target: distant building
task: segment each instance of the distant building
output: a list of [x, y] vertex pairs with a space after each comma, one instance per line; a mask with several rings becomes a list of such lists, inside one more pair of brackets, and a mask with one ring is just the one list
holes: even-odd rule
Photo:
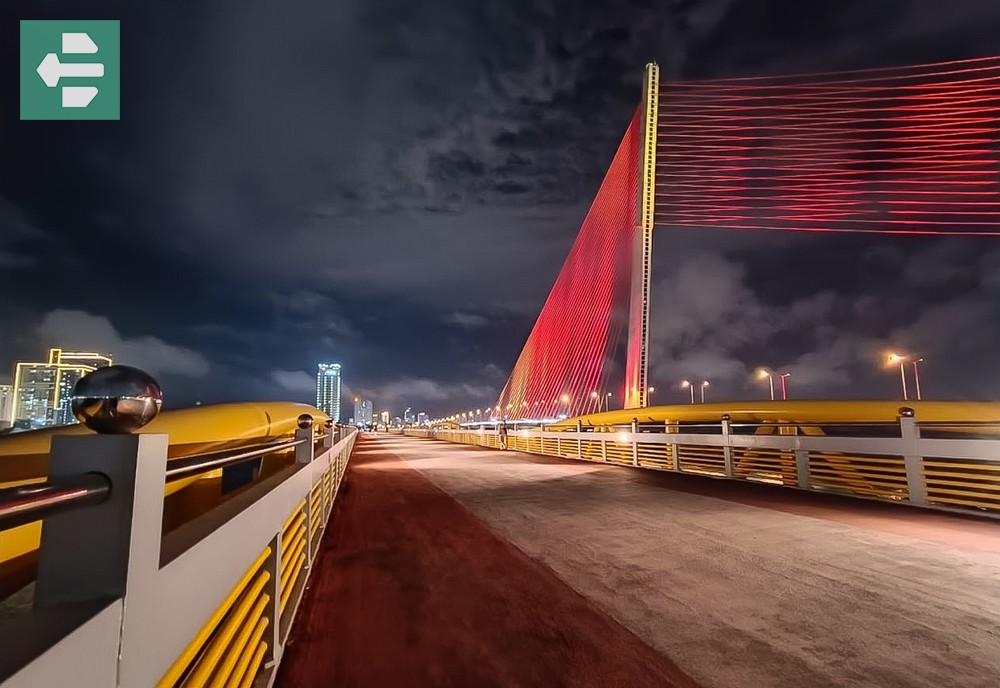
[[8, 428], [13, 425], [14, 389], [12, 384], [0, 385], [0, 430]]
[[390, 415], [391, 417], [390, 411], [385, 410], [380, 413], [380, 422], [384, 425], [388, 426], [390, 423]]
[[48, 362], [17, 362], [15, 370], [12, 417], [14, 424], [20, 427], [37, 427], [75, 423], [71, 407], [72, 391], [77, 381], [88, 373], [100, 368], [112, 365], [112, 356], [103, 354], [84, 352], [66, 352], [58, 348], [51, 348], [49, 352]]
[[335, 422], [340, 422], [341, 372], [341, 365], [337, 363], [319, 363], [318, 368], [316, 387], [316, 407], [323, 411]]
[[355, 419], [358, 424], [371, 425], [374, 419], [373, 404], [371, 400], [364, 399], [356, 403]]
[[411, 407], [407, 407], [404, 412], [403, 419], [404, 423], [408, 424], [412, 424], [415, 420], [415, 415], [413, 412]]
[[417, 414], [416, 420], [418, 425], [423, 425], [427, 423], [429, 418], [427, 412], [421, 412]]

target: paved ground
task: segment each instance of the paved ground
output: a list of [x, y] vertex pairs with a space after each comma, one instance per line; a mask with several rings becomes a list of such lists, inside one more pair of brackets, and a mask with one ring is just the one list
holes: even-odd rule
[[331, 527], [289, 658], [282, 666], [283, 685], [300, 685], [304, 663], [321, 663], [344, 685], [688, 685], [691, 678], [705, 686], [952, 686], [966, 688], [1000, 686], [1000, 527], [995, 523], [769, 488], [501, 452], [417, 439], [384, 438], [359, 443]]

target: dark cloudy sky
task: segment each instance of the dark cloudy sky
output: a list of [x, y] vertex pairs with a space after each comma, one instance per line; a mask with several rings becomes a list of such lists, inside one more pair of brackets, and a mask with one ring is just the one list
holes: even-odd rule
[[[502, 386], [637, 103], [643, 64], [655, 59], [669, 78], [708, 78], [892, 65], [1000, 54], [1000, 4], [995, 0], [607, 0], [440, 0], [193, 0], [106, 2], [4, 0], [0, 16], [0, 380], [17, 359], [38, 357], [47, 346], [99, 348], [159, 376], [170, 405], [257, 398], [310, 400], [317, 361], [339, 360], [347, 387], [399, 412], [405, 404], [434, 413], [489, 404]], [[763, 389], [748, 376], [758, 364], [790, 369], [792, 394], [801, 397], [886, 397], [897, 393], [898, 378], [878, 369], [875, 356], [889, 344], [924, 355], [922, 381], [928, 396], [996, 399], [1000, 394], [1000, 243], [993, 239], [868, 238], [663, 229], [655, 240], [652, 383], [663, 390], [657, 401], [685, 398], [674, 386], [681, 377], [709, 378], [715, 398], [759, 398]], [[103, 18], [122, 19], [122, 120], [118, 122], [19, 122], [17, 106], [18, 19]]]

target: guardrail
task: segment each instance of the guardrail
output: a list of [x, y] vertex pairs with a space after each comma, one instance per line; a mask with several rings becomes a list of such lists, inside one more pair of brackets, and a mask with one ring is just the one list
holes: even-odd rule
[[[989, 437], [996, 434], [996, 424], [940, 423], [922, 425], [908, 408], [901, 408], [897, 423], [867, 424], [859, 437], [860, 424], [849, 424], [834, 436], [801, 433], [816, 431], [816, 423], [806, 427], [788, 423], [731, 423], [725, 415], [718, 423], [690, 425], [666, 424], [658, 427], [631, 425], [602, 431], [598, 428], [553, 431], [538, 428], [508, 431], [508, 449], [531, 453], [729, 479], [761, 482], [808, 490], [830, 492], [910, 504], [923, 507], [965, 511], [1000, 518], [1000, 441]], [[409, 429], [406, 434], [499, 449], [501, 440], [495, 430], [439, 429]]]
[[[44, 518], [32, 610], [0, 621], [0, 687], [9, 688], [67, 685], [81, 687], [270, 686], [355, 440], [354, 429], [334, 428], [317, 436], [310, 415], [303, 415], [293, 440], [200, 455], [167, 464], [167, 434], [114, 434], [53, 437], [47, 483], [0, 491], [0, 530]], [[275, 452], [294, 452], [294, 464], [243, 488], [228, 501], [163, 536], [164, 486], [171, 481], [256, 459]]]

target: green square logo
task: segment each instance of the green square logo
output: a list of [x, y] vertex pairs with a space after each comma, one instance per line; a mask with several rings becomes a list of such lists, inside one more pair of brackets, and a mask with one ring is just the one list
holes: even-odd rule
[[20, 24], [20, 120], [120, 120], [120, 22], [116, 20], [43, 20], [22, 20]]

